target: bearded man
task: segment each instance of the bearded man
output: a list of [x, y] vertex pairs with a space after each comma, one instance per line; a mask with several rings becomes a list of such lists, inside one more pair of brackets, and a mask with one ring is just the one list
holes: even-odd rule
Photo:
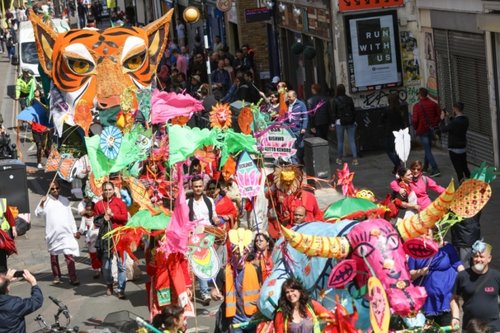
[[498, 308], [498, 297], [500, 294], [500, 272], [488, 266], [492, 258], [491, 254], [492, 246], [478, 239], [472, 246], [472, 252], [471, 267], [463, 271], [459, 272], [454, 287], [453, 298], [450, 304], [452, 315], [451, 325], [455, 330], [460, 327], [459, 306], [458, 297], [463, 298], [463, 327], [465, 328], [471, 319], [478, 319], [486, 322], [491, 329], [491, 332], [500, 332], [500, 320]]

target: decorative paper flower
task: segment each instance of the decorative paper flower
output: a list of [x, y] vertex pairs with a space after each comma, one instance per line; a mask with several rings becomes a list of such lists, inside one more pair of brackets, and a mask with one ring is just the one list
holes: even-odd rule
[[344, 196], [354, 196], [356, 191], [352, 183], [353, 179], [355, 173], [350, 171], [347, 163], [344, 163], [343, 169], [337, 169], [337, 179], [338, 177], [337, 185], [342, 187], [342, 192]]
[[256, 196], [261, 192], [260, 179], [261, 174], [258, 169], [254, 169], [249, 172], [245, 173], [237, 173], [236, 180], [241, 196], [245, 198], [251, 198]]
[[102, 132], [100, 138], [100, 147], [106, 157], [110, 159], [115, 159], [118, 155], [120, 148], [123, 136], [122, 132], [118, 128], [114, 126], [107, 126]]
[[229, 104], [216, 103], [212, 108], [210, 112], [210, 124], [212, 128], [217, 128], [226, 129], [231, 127], [232, 123], [232, 115]]

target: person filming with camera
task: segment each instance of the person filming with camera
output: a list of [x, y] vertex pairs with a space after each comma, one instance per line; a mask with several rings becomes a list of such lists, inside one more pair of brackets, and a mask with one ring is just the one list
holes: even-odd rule
[[[26, 328], [25, 317], [42, 307], [43, 301], [43, 297], [41, 289], [37, 284], [36, 278], [27, 270], [21, 271], [17, 271], [10, 268], [6, 274], [0, 274], [0, 333], [26, 333]], [[10, 283], [16, 279], [16, 277], [21, 277], [21, 272], [23, 277], [31, 286], [31, 297], [23, 298], [9, 295], [10, 287]]]

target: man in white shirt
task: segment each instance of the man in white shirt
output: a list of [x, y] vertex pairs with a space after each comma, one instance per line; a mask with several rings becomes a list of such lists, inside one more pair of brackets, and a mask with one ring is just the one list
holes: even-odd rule
[[198, 176], [194, 176], [191, 182], [191, 186], [193, 191], [193, 198], [188, 199], [188, 204], [190, 211], [190, 220], [193, 221], [198, 220], [199, 224], [210, 226], [219, 224], [215, 211], [215, 204], [212, 198], [209, 197], [204, 194], [204, 182], [202, 178]]
[[63, 254], [66, 262], [70, 279], [70, 284], [75, 286], [81, 284], [77, 278], [74, 256], [79, 256], [79, 246], [76, 238], [78, 237], [76, 223], [71, 208], [69, 200], [65, 197], [59, 195], [60, 191], [60, 184], [55, 180], [50, 186], [49, 195], [43, 197], [35, 211], [36, 216], [45, 216], [45, 237], [50, 255], [53, 278], [53, 283], [58, 285], [61, 281], [61, 272], [58, 259], [58, 255]]
[[[204, 194], [204, 184], [203, 180], [200, 176], [194, 175], [191, 181], [191, 185], [193, 192], [193, 198], [188, 199], [189, 217], [191, 221], [197, 220], [199, 225], [207, 225], [205, 226], [217, 225], [220, 223], [217, 219], [217, 215], [215, 211], [215, 205], [213, 199]], [[203, 305], [208, 306], [211, 300], [208, 284], [209, 283], [205, 280], [198, 279], [200, 288], [200, 292]]]

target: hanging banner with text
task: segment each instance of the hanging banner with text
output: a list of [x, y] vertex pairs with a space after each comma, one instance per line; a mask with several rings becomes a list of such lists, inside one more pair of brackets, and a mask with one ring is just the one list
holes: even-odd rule
[[371, 13], [356, 15], [345, 16], [346, 23], [348, 62], [350, 80], [351, 92], [355, 92], [394, 87], [402, 85], [401, 62], [400, 58], [399, 39], [397, 24], [397, 11], [386, 11], [388, 12]]
[[362, 10], [378, 8], [384, 8], [389, 7], [400, 6], [404, 5], [404, 0], [361, 0], [363, 1], [357, 0], [338, 0], [339, 8], [340, 12], [356, 10]]
[[288, 129], [282, 128], [272, 128], [259, 138], [259, 143], [264, 157], [277, 159], [281, 157], [282, 158], [288, 158], [296, 154], [296, 150], [294, 146], [296, 139], [290, 132]]

